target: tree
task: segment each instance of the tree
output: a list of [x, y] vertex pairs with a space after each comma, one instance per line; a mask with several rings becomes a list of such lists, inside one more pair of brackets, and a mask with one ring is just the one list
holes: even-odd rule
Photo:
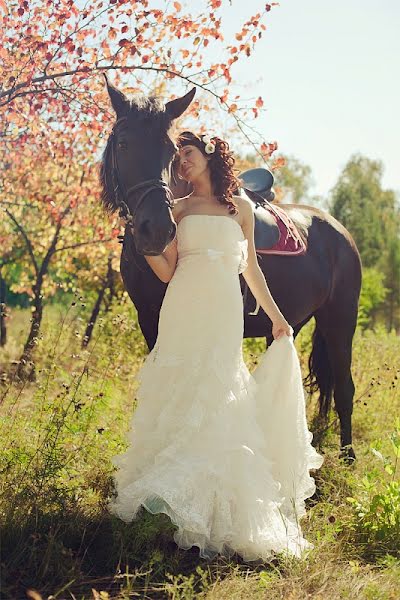
[[400, 296], [399, 292], [400, 238], [400, 205], [395, 193], [391, 190], [384, 190], [382, 186], [383, 164], [358, 154], [351, 157], [341, 173], [337, 182], [331, 193], [329, 204], [329, 210], [352, 234], [359, 249], [364, 267], [372, 268], [385, 274], [382, 285], [388, 290], [382, 306], [386, 317], [388, 328], [399, 327]]
[[312, 183], [311, 168], [292, 155], [280, 155], [279, 160], [278, 157], [274, 167], [275, 183], [274, 188], [277, 194], [278, 201], [281, 202], [308, 204], [308, 195], [310, 187]]
[[366, 267], [363, 271], [362, 289], [360, 295], [359, 307], [357, 325], [364, 328], [374, 325], [374, 319], [377, 313], [378, 309], [384, 301], [388, 291], [384, 286], [384, 274], [375, 268], [371, 267]]
[[380, 161], [374, 161], [360, 155], [355, 155], [349, 159], [331, 193], [330, 211], [351, 233], [354, 237], [362, 258], [364, 265], [368, 267], [376, 267], [382, 258], [385, 249], [386, 239], [385, 240], [387, 213], [393, 213], [392, 197], [388, 203], [388, 197], [382, 189], [381, 182], [384, 167]]
[[[33, 352], [37, 343], [43, 314], [43, 302], [60, 287], [67, 291], [73, 285], [72, 281], [79, 266], [79, 253], [84, 252], [85, 258], [92, 257], [94, 265], [98, 264], [96, 246], [109, 244], [118, 247], [116, 239], [119, 231], [110, 224], [105, 228], [99, 200], [97, 167], [88, 164], [81, 152], [85, 151], [84, 136], [89, 132], [84, 129], [70, 137], [65, 131], [62, 138], [51, 130], [43, 142], [42, 136], [26, 134], [8, 143], [8, 159], [14, 167], [7, 170], [0, 187], [0, 203], [7, 218], [0, 226], [0, 237], [4, 226], [11, 246], [24, 247], [24, 253], [19, 256], [19, 269], [11, 284], [12, 291], [28, 293], [32, 299], [32, 316], [30, 329], [20, 361], [18, 375], [23, 376], [27, 369], [34, 376]], [[16, 264], [6, 263], [3, 268], [11, 278]], [[79, 138], [78, 150], [68, 151]], [[94, 266], [92, 275], [98, 270]]]
[[[37, 117], [43, 117], [48, 124], [56, 115], [58, 123], [63, 121], [73, 129], [76, 122], [84, 120], [89, 128], [95, 119], [103, 121], [103, 127], [110, 117], [101, 74], [113, 71], [113, 81], [119, 86], [129, 77], [129, 85], [124, 91], [133, 93], [155, 91], [171, 99], [182, 91], [179, 84], [195, 85], [204, 92], [201, 102], [202, 115], [211, 106], [221, 108], [235, 121], [249, 142], [249, 119], [256, 119], [263, 108], [262, 97], [242, 101], [236, 92], [231, 71], [236, 62], [251, 55], [264, 33], [266, 16], [276, 3], [266, 4], [260, 2], [260, 10], [241, 23], [237, 23], [236, 34], [225, 41], [221, 15], [224, 3], [234, 10], [226, 0], [199, 0], [193, 10], [183, 8], [179, 2], [166, 3], [165, 9], [153, 8], [148, 0], [109, 0], [95, 0], [82, 6], [73, 0], [46, 2], [42, 0], [12, 0], [0, 5], [2, 39], [0, 46], [0, 106], [8, 122], [5, 135], [15, 135], [16, 130], [26, 131]], [[263, 142], [255, 147], [260, 156], [268, 156], [272, 146]], [[193, 117], [199, 117], [200, 99], [191, 104], [190, 110]], [[164, 85], [165, 80], [169, 82], [167, 90]]]
[[[11, 279], [10, 273], [13, 269], [15, 264], [22, 260], [26, 252], [26, 248], [21, 238], [15, 240], [12, 234], [12, 227], [9, 221], [3, 219], [0, 223], [0, 246], [1, 250], [0, 261], [0, 346], [5, 346], [7, 339], [7, 291], [8, 287], [7, 283], [7, 279]], [[3, 206], [10, 208], [19, 205], [12, 202], [4, 202]]]
[[[94, 304], [85, 332], [82, 342], [82, 347], [86, 347], [90, 342], [96, 322], [101, 310], [102, 305], [104, 305], [104, 314], [110, 310], [115, 299], [122, 299], [124, 291], [121, 278], [119, 275], [119, 265], [114, 252], [110, 252], [107, 262], [106, 269], [96, 278], [94, 290], [96, 298]], [[84, 287], [87, 289], [87, 285]]]
[[[387, 247], [387, 257], [384, 268], [385, 277], [388, 287], [388, 292], [386, 296], [384, 304], [387, 323], [387, 328], [390, 332], [394, 328], [398, 333], [400, 330], [400, 244], [400, 238], [398, 233], [392, 232], [389, 237]], [[400, 211], [398, 211], [390, 226], [399, 230], [400, 216]]]
[[276, 156], [269, 164], [265, 165], [257, 154], [248, 152], [247, 154], [236, 156], [236, 167], [238, 171], [242, 171], [253, 168], [266, 166], [273, 172], [274, 180], [275, 203], [279, 203], [284, 202], [306, 204], [312, 200], [308, 196], [309, 189], [312, 183], [311, 168], [303, 163], [297, 157], [281, 154]]

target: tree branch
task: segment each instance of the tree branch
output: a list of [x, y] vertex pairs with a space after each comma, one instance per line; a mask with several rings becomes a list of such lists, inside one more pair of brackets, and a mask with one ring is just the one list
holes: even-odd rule
[[34, 252], [33, 246], [24, 229], [19, 223], [13, 214], [7, 209], [4, 209], [6, 213], [15, 225], [22, 236], [25, 242], [35, 270], [36, 276], [38, 276], [40, 271], [38, 264], [35, 257]]
[[61, 247], [56, 249], [55, 252], [59, 252], [71, 249], [74, 249], [81, 246], [94, 244], [103, 243], [114, 241], [114, 238], [109, 238], [107, 239], [102, 239], [94, 240], [83, 242], [78, 243], [73, 245]]
[[[186, 80], [194, 85], [199, 85], [189, 80], [189, 78], [178, 73], [170, 69], [163, 67], [145, 66], [137, 65], [133, 66], [121, 65], [110, 65], [106, 66], [103, 66], [91, 68], [87, 67], [79, 68], [73, 70], [65, 71], [59, 73], [47, 74], [32, 79], [32, 80], [23, 82], [0, 92], [0, 98], [9, 97], [2, 105], [9, 103], [14, 98], [13, 94], [19, 90], [29, 86], [29, 85], [42, 83], [49, 80], [55, 81], [56, 79], [82, 73], [90, 74], [96, 72], [101, 72], [111, 70], [120, 70], [118, 69], [135, 70], [152, 71], [168, 73]], [[206, 87], [205, 90], [210, 91]]]

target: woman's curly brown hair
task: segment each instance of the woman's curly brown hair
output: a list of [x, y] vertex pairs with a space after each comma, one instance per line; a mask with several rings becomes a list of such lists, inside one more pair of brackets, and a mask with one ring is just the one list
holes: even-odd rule
[[232, 196], [238, 192], [240, 183], [234, 173], [235, 158], [227, 142], [216, 136], [211, 136], [211, 141], [215, 146], [215, 151], [209, 155], [205, 151], [206, 144], [202, 141], [202, 135], [198, 136], [190, 131], [184, 131], [179, 134], [176, 140], [176, 145], [180, 148], [187, 145], [193, 145], [200, 149], [204, 156], [210, 159], [208, 162], [210, 173], [210, 177], [214, 193], [220, 203], [229, 206], [229, 214], [238, 214], [238, 208]]

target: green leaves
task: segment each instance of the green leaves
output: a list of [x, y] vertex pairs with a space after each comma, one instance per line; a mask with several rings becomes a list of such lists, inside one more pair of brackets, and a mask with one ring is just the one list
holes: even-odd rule
[[[369, 448], [377, 461], [377, 466], [381, 465], [381, 470], [374, 468], [365, 473], [358, 485], [359, 493], [356, 497], [347, 497], [346, 501], [353, 507], [353, 519], [351, 526], [356, 535], [358, 540], [365, 548], [367, 552], [375, 556], [389, 553], [395, 556], [399, 554], [400, 524], [400, 480], [396, 478], [400, 453], [400, 423], [397, 419], [394, 430], [389, 437], [394, 456], [384, 455], [376, 446], [381, 446], [381, 441], [377, 442]], [[386, 475], [390, 477], [389, 482]]]

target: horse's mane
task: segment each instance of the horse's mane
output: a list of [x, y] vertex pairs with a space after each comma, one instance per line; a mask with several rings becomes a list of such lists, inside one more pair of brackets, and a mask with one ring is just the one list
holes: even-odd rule
[[[171, 122], [171, 118], [165, 110], [165, 106], [162, 100], [156, 96], [140, 96], [132, 98], [127, 105], [126, 118], [127, 116], [129, 126], [129, 121], [134, 121], [136, 125], [142, 121], [147, 131], [160, 131], [160, 137], [169, 129]], [[111, 170], [111, 152], [112, 136], [110, 135], [103, 153], [100, 165], [101, 201], [107, 212], [112, 213], [118, 208], [112, 183], [113, 180]]]

